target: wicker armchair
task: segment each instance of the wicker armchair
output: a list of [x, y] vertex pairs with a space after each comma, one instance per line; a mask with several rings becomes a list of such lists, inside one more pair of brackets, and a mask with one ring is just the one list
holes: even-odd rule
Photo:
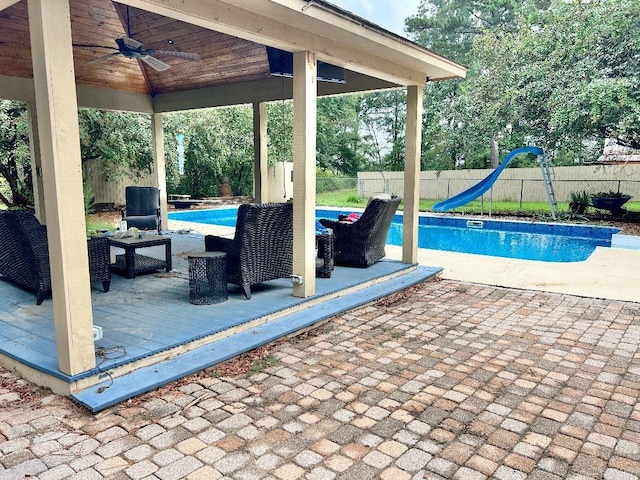
[[[14, 282], [26, 288], [36, 291], [36, 302], [39, 306], [46, 296], [50, 294], [52, 289], [46, 227], [41, 225], [33, 213], [25, 210], [15, 210], [0, 213], [0, 274], [4, 275]], [[90, 238], [88, 242], [90, 280], [102, 282], [104, 291], [109, 292], [111, 278], [108, 238]]]
[[238, 212], [234, 239], [205, 235], [205, 251], [224, 251], [227, 255], [228, 282], [241, 286], [247, 299], [251, 297], [250, 285], [279, 278], [287, 278], [292, 274], [293, 256], [293, 203], [273, 203], [269, 204], [244, 204], [239, 207]]
[[357, 221], [353, 223], [347, 223], [321, 218], [320, 223], [324, 226], [333, 230], [334, 240], [335, 264], [344, 266], [367, 267], [375, 263], [385, 256], [385, 245], [389, 229], [400, 201], [400, 197], [394, 197], [390, 199], [382, 199], [374, 198], [370, 201], [365, 210]]
[[128, 228], [135, 227], [141, 230], [152, 230], [157, 229], [158, 233], [161, 234], [161, 222], [160, 199], [159, 189], [156, 187], [149, 187], [127, 186], [125, 190], [126, 205], [122, 212], [122, 220], [127, 222]]

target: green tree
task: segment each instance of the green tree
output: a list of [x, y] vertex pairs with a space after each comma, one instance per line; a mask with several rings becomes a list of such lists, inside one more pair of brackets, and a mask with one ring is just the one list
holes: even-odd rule
[[118, 179], [125, 175], [135, 178], [150, 173], [152, 169], [153, 161], [151, 138], [151, 119], [149, 115], [91, 109], [79, 109], [80, 142], [82, 163], [95, 158], [102, 160], [102, 170], [108, 180]]
[[448, 82], [429, 83], [425, 86], [423, 106], [424, 111], [421, 168], [428, 170], [444, 170], [460, 168], [466, 164], [468, 166], [472, 164], [465, 154], [464, 125], [459, 118], [460, 113], [456, 107], [461, 80]]
[[[534, 99], [539, 99], [545, 108], [540, 113], [541, 119], [534, 123], [531, 116], [525, 117], [536, 129], [531, 133], [539, 138], [547, 138], [549, 147], [558, 149], [569, 146], [577, 151], [588, 142], [597, 141], [599, 146], [593, 155], [599, 155], [605, 137], [611, 137], [620, 144], [634, 148], [640, 148], [640, 36], [636, 27], [640, 22], [640, 3], [635, 0], [593, 0], [589, 2], [555, 2], [546, 19], [544, 28], [527, 36], [519, 63], [519, 79], [529, 95], [519, 95], [517, 99], [524, 108], [532, 105]], [[530, 62], [535, 62], [540, 70], [532, 70]]]
[[228, 179], [233, 194], [251, 196], [253, 192], [254, 143], [253, 128], [253, 110], [248, 107], [234, 107], [220, 111], [226, 121], [222, 139], [226, 142], [228, 154], [222, 170], [223, 177]]
[[0, 174], [6, 187], [0, 189], [0, 200], [8, 207], [14, 207], [29, 208], [33, 206], [32, 169], [31, 171], [28, 125], [29, 121], [26, 106], [22, 103], [0, 99]]
[[406, 90], [402, 89], [391, 90], [366, 94], [361, 97], [361, 121], [367, 134], [364, 139], [369, 142], [371, 150], [375, 153], [374, 157], [379, 169], [398, 171], [404, 169], [406, 116]]
[[267, 109], [268, 161], [272, 165], [276, 162], [286, 161], [293, 162], [293, 106], [291, 101], [286, 100], [271, 103], [267, 105]]
[[[376, 160], [376, 149], [373, 145], [370, 137], [361, 133], [363, 122], [367, 117], [363, 110], [362, 95], [349, 95], [321, 98], [317, 100], [316, 164], [320, 172], [325, 172], [329, 175], [356, 176], [357, 172]], [[268, 105], [268, 156], [270, 164], [281, 161], [293, 161], [293, 122], [292, 101], [274, 102]]]
[[[125, 174], [136, 177], [151, 171], [152, 162], [150, 117], [146, 115], [139, 115], [120, 112], [108, 112], [90, 109], [80, 109], [79, 114], [79, 121], [81, 152], [81, 159], [83, 163], [91, 159], [101, 159], [103, 171], [109, 179], [116, 179]], [[0, 100], [0, 173], [8, 189], [0, 191], [0, 201], [9, 207], [33, 208], [33, 189], [29, 140], [29, 121], [26, 105], [19, 102]]]
[[316, 153], [316, 162], [318, 167], [331, 173], [354, 177], [368, 162], [365, 156], [366, 147], [361, 140], [359, 132], [360, 126], [360, 104], [359, 99], [356, 95], [320, 98], [318, 102]]
[[[593, 0], [589, 2], [568, 1], [553, 1], [548, 10], [534, 20], [521, 14], [518, 19], [520, 26], [514, 32], [497, 35], [488, 32], [478, 37], [473, 48], [474, 72], [462, 88], [466, 130], [472, 142], [481, 141], [483, 134], [502, 134], [504, 144], [528, 141], [547, 148], [554, 155], [556, 164], [593, 160], [601, 154], [605, 138], [612, 138], [622, 145], [640, 149], [640, 36], [635, 32], [640, 20], [640, 3], [633, 0]], [[505, 135], [505, 128], [509, 126], [509, 134]]]
[[505, 135], [505, 131], [512, 128], [503, 111], [496, 111], [492, 101], [497, 94], [487, 83], [481, 91], [475, 92], [478, 101], [472, 101], [467, 95], [472, 89], [465, 86], [479, 75], [484, 75], [489, 83], [494, 80], [493, 72], [487, 74], [485, 64], [478, 62], [475, 46], [479, 37], [504, 35], [519, 30], [518, 20], [522, 15], [535, 20], [548, 5], [549, 0], [423, 0], [416, 15], [406, 20], [407, 32], [419, 43], [464, 64], [469, 67], [467, 80], [428, 83], [425, 89], [423, 132], [423, 150], [422, 167], [428, 169], [471, 168], [483, 168], [491, 165], [491, 143], [498, 142], [503, 148], [508, 146], [513, 138], [512, 134]]
[[[253, 188], [253, 137], [252, 110], [246, 106], [220, 109], [211, 109], [199, 111], [166, 115], [164, 123], [165, 130], [165, 148], [167, 152], [167, 184], [170, 191], [187, 193], [197, 198], [219, 195], [219, 186], [223, 179], [228, 179], [233, 195], [251, 195]], [[184, 175], [178, 175], [176, 133], [184, 134]]]
[[[470, 53], [476, 37], [483, 32], [509, 29], [514, 27], [514, 20], [517, 12], [531, 2], [516, 0], [422, 0], [419, 6], [417, 14], [405, 20], [406, 30], [417, 42], [435, 51], [465, 64], [470, 64], [472, 60]], [[537, 4], [542, 2], [532, 2]]]

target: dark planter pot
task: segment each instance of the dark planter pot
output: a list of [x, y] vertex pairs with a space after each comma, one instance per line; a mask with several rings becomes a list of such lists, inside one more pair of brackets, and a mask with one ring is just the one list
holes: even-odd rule
[[219, 188], [219, 195], [222, 197], [227, 197], [231, 196], [231, 190], [230, 186], [228, 182], [222, 182]]
[[592, 204], [595, 208], [608, 210], [613, 211], [617, 211], [621, 210], [623, 205], [633, 197], [626, 195], [619, 197], [592, 197], [591, 200]]

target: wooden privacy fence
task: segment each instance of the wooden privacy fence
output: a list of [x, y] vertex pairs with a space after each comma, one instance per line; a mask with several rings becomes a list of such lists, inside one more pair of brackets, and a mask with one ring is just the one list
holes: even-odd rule
[[[640, 180], [554, 180], [554, 187], [557, 201], [569, 201], [571, 193], [585, 191], [589, 194], [612, 191], [626, 193], [640, 200]], [[495, 201], [517, 201], [521, 204], [527, 202], [547, 201], [543, 180], [523, 179], [499, 179], [488, 192], [484, 194], [485, 198], [491, 198]], [[451, 197], [473, 186], [483, 179], [457, 179], [420, 179], [420, 198], [440, 201]], [[387, 192], [402, 195], [404, 183], [402, 179], [387, 179], [383, 180], [365, 179], [358, 179], [358, 195], [366, 198], [381, 192]]]
[[[602, 166], [555, 167], [553, 184], [557, 201], [568, 201], [572, 192], [580, 192], [585, 191], [589, 194], [613, 191], [628, 194], [640, 200], [640, 167], [636, 165]], [[491, 198], [495, 201], [508, 201], [529, 202], [548, 201], [540, 168], [507, 168], [484, 197]], [[473, 186], [490, 174], [492, 170], [463, 170], [436, 172], [421, 172], [420, 187], [420, 198], [439, 201], [449, 198]], [[382, 192], [396, 193], [402, 195], [404, 184], [402, 172], [363, 172], [358, 174], [358, 196], [367, 197]]]

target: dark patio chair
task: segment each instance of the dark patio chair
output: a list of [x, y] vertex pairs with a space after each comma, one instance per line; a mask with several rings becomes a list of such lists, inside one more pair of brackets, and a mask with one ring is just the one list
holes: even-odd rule
[[[39, 306], [46, 296], [51, 294], [52, 288], [47, 234], [46, 227], [39, 222], [33, 213], [25, 210], [14, 210], [0, 213], [0, 273], [19, 285], [36, 292], [36, 302]], [[91, 282], [102, 282], [104, 292], [109, 292], [111, 277], [109, 247], [108, 239], [103, 237], [88, 238], [89, 270]]]
[[281, 278], [287, 278], [292, 274], [293, 258], [293, 203], [271, 203], [269, 204], [242, 204], [238, 210], [235, 234], [233, 239], [209, 235], [205, 236], [205, 250], [225, 252], [227, 257], [228, 282], [242, 287], [247, 300], [251, 298], [250, 286], [265, 281]]
[[147, 187], [129, 186], [125, 188], [126, 205], [122, 212], [122, 220], [126, 221], [128, 228], [134, 227], [143, 230], [152, 230], [156, 229], [160, 234], [161, 230], [160, 196], [158, 187]]
[[334, 240], [335, 264], [344, 266], [367, 267], [377, 262], [385, 256], [385, 246], [388, 233], [397, 208], [401, 200], [398, 196], [388, 199], [372, 198], [357, 222], [349, 223], [327, 219], [321, 219], [320, 223], [324, 226], [333, 230]]

